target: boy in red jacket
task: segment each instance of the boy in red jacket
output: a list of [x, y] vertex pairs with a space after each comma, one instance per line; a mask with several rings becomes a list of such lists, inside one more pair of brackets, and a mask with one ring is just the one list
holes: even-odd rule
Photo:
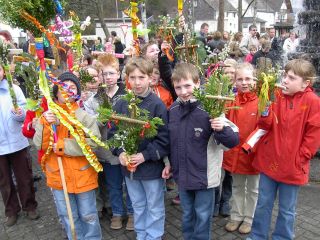
[[281, 84], [286, 88], [276, 96], [276, 100], [259, 120], [258, 127], [268, 132], [261, 138], [257, 147], [255, 158], [252, 166], [261, 172], [259, 186], [259, 192], [258, 201], [254, 217], [250, 239], [258, 240], [263, 239], [268, 239], [273, 206], [278, 192], [279, 203], [279, 207], [277, 219], [274, 231], [272, 235], [272, 239], [294, 239], [295, 208], [296, 208], [299, 186], [308, 183], [310, 160], [316, 152], [319, 147], [320, 129], [320, 103], [319, 98], [313, 92], [311, 86], [316, 74], [314, 66], [310, 62], [301, 59], [297, 59], [289, 62], [285, 67], [285, 76]]

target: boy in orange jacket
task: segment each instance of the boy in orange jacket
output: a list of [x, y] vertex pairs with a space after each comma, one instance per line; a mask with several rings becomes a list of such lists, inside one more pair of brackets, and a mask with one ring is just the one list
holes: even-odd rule
[[[258, 130], [266, 130], [265, 135], [261, 138], [257, 147], [253, 167], [261, 172], [260, 176], [258, 201], [254, 217], [251, 234], [249, 239], [260, 240], [268, 238], [274, 202], [278, 192], [279, 204], [279, 209], [275, 228], [272, 235], [272, 239], [294, 239], [295, 211], [299, 187], [307, 183], [309, 175], [310, 160], [316, 152], [320, 145], [319, 139], [320, 137], [320, 104], [319, 97], [313, 93], [311, 86], [315, 79], [316, 73], [314, 66], [308, 61], [300, 59], [289, 61], [285, 68], [285, 75], [282, 81], [284, 88], [276, 97], [276, 101], [265, 111], [258, 124]], [[244, 147], [249, 147], [246, 143]]]

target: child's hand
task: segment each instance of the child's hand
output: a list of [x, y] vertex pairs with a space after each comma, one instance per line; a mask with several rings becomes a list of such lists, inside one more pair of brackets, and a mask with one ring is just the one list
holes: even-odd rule
[[162, 178], [165, 179], [169, 179], [170, 175], [171, 177], [170, 169], [171, 171], [171, 166], [165, 166], [165, 167], [162, 172]]
[[124, 152], [122, 152], [119, 156], [119, 160], [121, 165], [123, 166], [127, 166], [127, 159], [128, 157], [126, 153]]
[[15, 114], [17, 116], [21, 116], [23, 112], [21, 108], [19, 107], [16, 109], [14, 108], [11, 110], [13, 114]]
[[223, 130], [224, 125], [224, 121], [222, 121], [222, 120], [219, 116], [218, 118], [210, 119], [211, 127], [213, 130], [218, 132]]
[[170, 49], [170, 45], [167, 41], [163, 41], [161, 45], [161, 49], [162, 53], [166, 53], [164, 52], [168, 49]]
[[30, 125], [31, 128], [35, 129], [36, 124], [38, 120], [39, 119], [35, 117], [35, 118], [32, 119], [31, 126]]
[[43, 115], [46, 120], [49, 124], [53, 124], [58, 123], [58, 120], [55, 114], [49, 110], [45, 112], [44, 111]]
[[145, 160], [144, 157], [142, 153], [136, 153], [138, 154], [134, 154], [130, 156], [130, 162], [132, 166], [133, 167], [135, 168], [142, 163], [146, 161]]

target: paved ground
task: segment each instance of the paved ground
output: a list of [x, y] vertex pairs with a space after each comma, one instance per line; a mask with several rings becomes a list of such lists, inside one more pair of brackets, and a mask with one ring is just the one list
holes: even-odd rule
[[[18, 240], [22, 239], [31, 240], [56, 240], [63, 239], [62, 234], [61, 227], [57, 219], [56, 210], [52, 199], [50, 190], [45, 185], [44, 179], [36, 184], [38, 190], [36, 194], [39, 205], [38, 210], [41, 216], [40, 220], [32, 221], [28, 220], [22, 212], [20, 215], [17, 224], [9, 228], [2, 224], [5, 220], [3, 203], [0, 203], [0, 240]], [[296, 232], [296, 240], [302, 240], [308, 239], [313, 240], [320, 239], [320, 183], [319, 179], [320, 173], [320, 160], [318, 159], [313, 161], [311, 174], [313, 182], [306, 186], [302, 187], [300, 191], [297, 211]], [[177, 240], [182, 239], [181, 234], [181, 211], [180, 207], [171, 205], [171, 199], [175, 196], [175, 192], [169, 192], [166, 197], [166, 225], [165, 227], [166, 233], [164, 237], [165, 240]], [[122, 240], [127, 239], [135, 239], [135, 233], [124, 230], [120, 230], [114, 231], [109, 229], [110, 219], [106, 215], [101, 221], [103, 235], [103, 239], [111, 240], [114, 239]], [[213, 239], [223, 239], [227, 240], [232, 239], [244, 239], [247, 237], [238, 233], [227, 233], [224, 229], [227, 219], [219, 217], [213, 219]], [[275, 217], [277, 205], [274, 212]], [[273, 216], [273, 224], [275, 219]]]

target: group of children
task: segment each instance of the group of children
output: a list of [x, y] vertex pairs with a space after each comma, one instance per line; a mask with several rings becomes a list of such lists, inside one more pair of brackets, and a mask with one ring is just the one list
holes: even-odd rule
[[[292, 60], [285, 66], [285, 75], [282, 81], [284, 89], [277, 92], [275, 101], [268, 106], [261, 117], [258, 111], [258, 98], [253, 90], [255, 83], [255, 70], [249, 62], [225, 68], [234, 84], [237, 99], [228, 105], [238, 107], [230, 110], [225, 115], [212, 119], [193, 95], [194, 88], [200, 88], [200, 77], [197, 69], [194, 65], [187, 63], [176, 64], [171, 75], [171, 80], [177, 99], [173, 102], [168, 90], [159, 85], [159, 69], [146, 57], [136, 57], [129, 60], [125, 67], [126, 80], [132, 91], [141, 101], [138, 107], [150, 111], [150, 117], [160, 117], [165, 125], [159, 126], [157, 137], [143, 140], [138, 148], [138, 152], [130, 156], [131, 162], [137, 170], [132, 174], [126, 169], [126, 149], [119, 148], [108, 150], [98, 147], [88, 137], [87, 144], [92, 147], [103, 166], [105, 177], [101, 184], [107, 185], [112, 211], [111, 229], [121, 229], [123, 218], [128, 214], [127, 230], [135, 230], [138, 239], [161, 239], [165, 231], [165, 180], [171, 171], [177, 184], [183, 213], [182, 220], [182, 231], [184, 239], [211, 239], [211, 224], [215, 206], [220, 197], [215, 199], [215, 191], [220, 186], [221, 168], [225, 170], [225, 177], [233, 177], [230, 219], [225, 227], [227, 231], [238, 231], [245, 234], [251, 232], [249, 239], [268, 239], [273, 205], [278, 191], [279, 207], [276, 225], [273, 235], [273, 239], [294, 239], [295, 210], [299, 186], [308, 182], [309, 161], [318, 149], [320, 132], [320, 102], [311, 87], [315, 77], [315, 71], [312, 64], [304, 60]], [[51, 110], [45, 110], [37, 120], [28, 119], [27, 126], [34, 131], [33, 142], [45, 154], [44, 167], [48, 185], [52, 190], [59, 216], [66, 230], [69, 239], [73, 239], [57, 161], [57, 157], [61, 157], [65, 174], [77, 239], [102, 239], [96, 203], [97, 174], [82, 152], [79, 146], [68, 130]], [[105, 93], [117, 113], [128, 114], [128, 103], [120, 97], [125, 94], [125, 87], [118, 83], [120, 72], [118, 60], [110, 54], [99, 56], [97, 63], [98, 80], [107, 88], [98, 88], [96, 93], [91, 94], [84, 103], [84, 109], [80, 108], [74, 97], [69, 96], [70, 110], [67, 106], [65, 97], [55, 85], [53, 89], [54, 100], [60, 107], [74, 116], [87, 128], [104, 141], [111, 137], [110, 127], [96, 119], [98, 109], [101, 104], [101, 96]], [[76, 95], [81, 95], [80, 81], [74, 74], [67, 72], [58, 77]], [[3, 143], [0, 147], [1, 162], [9, 162], [16, 174], [15, 163], [12, 156], [28, 146], [20, 141], [20, 146], [10, 152], [3, 150]], [[24, 117], [23, 104], [19, 103], [21, 108], [20, 113], [8, 108], [9, 119], [16, 125], [23, 122]], [[0, 97], [7, 85], [1, 65], [0, 70]], [[58, 140], [51, 145], [52, 123], [56, 126]], [[3, 118], [4, 106], [13, 106], [0, 100], [2, 126], [5, 120]], [[37, 204], [30, 200], [24, 210], [32, 212]], [[8, 198], [4, 189], [7, 183], [1, 180], [0, 188], [4, 200]], [[1, 163], [0, 170], [1, 175], [10, 170]], [[6, 205], [6, 216], [11, 216], [11, 207]], [[124, 190], [127, 196], [125, 205], [123, 201]], [[163, 160], [169, 156], [170, 165]], [[71, 123], [70, 118], [62, 121]], [[5, 95], [9, 100], [9, 92]], [[9, 141], [1, 138], [1, 142]], [[124, 180], [126, 188], [122, 188]]]

